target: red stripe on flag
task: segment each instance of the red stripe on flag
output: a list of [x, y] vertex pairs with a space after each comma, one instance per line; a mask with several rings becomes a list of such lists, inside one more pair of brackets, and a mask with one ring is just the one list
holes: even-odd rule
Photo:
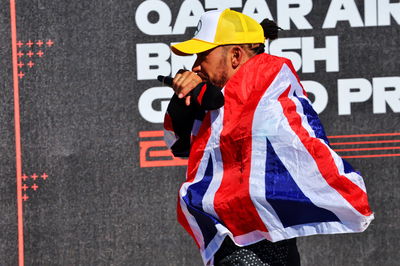
[[305, 96], [308, 97], [308, 95], [302, 84], [300, 79], [291, 61], [289, 60], [286, 62], [285, 62], [287, 66], [288, 66], [292, 73], [295, 77], [298, 83], [302, 88], [302, 91]]
[[[252, 59], [260, 61], [252, 64], [253, 68], [247, 67], [243, 67], [230, 79], [225, 88], [225, 97], [223, 127], [220, 138], [220, 147], [224, 171], [221, 184], [214, 197], [214, 208], [219, 217], [227, 228], [236, 236], [242, 235], [257, 230], [264, 232], [268, 231], [252, 201], [249, 188], [251, 166], [252, 142], [252, 125], [256, 108], [262, 96], [275, 78], [286, 61], [282, 60], [277, 60], [273, 57], [256, 57]], [[271, 70], [260, 73], [256, 68], [261, 64], [268, 64]]]
[[291, 87], [289, 85], [288, 89], [278, 98], [282, 106], [284, 115], [286, 116], [290, 126], [299, 138], [302, 143], [309, 153], [314, 159], [321, 174], [330, 186], [343, 196], [357, 211], [366, 216], [373, 214], [369, 207], [368, 202], [367, 194], [360, 188], [347, 178], [344, 176], [340, 175], [329, 150], [319, 139], [311, 137], [306, 129], [302, 125], [302, 121], [300, 116], [296, 111], [296, 105], [288, 96]]
[[[194, 180], [203, 156], [206, 145], [211, 134], [211, 122], [210, 113], [208, 112], [205, 117], [202, 123], [198, 133], [192, 140], [192, 144], [188, 162], [187, 173], [187, 182], [191, 182]], [[197, 152], [202, 151], [204, 152]]]

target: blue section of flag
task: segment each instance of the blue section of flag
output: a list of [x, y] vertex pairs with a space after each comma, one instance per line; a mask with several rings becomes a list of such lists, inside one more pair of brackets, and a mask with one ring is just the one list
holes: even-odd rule
[[207, 247], [210, 242], [215, 236], [217, 232], [215, 225], [218, 221], [210, 215], [204, 212], [203, 208], [202, 203], [203, 198], [211, 182], [213, 174], [213, 165], [211, 155], [210, 155], [209, 159], [204, 176], [202, 180], [189, 186], [187, 190], [187, 194], [183, 198], [187, 206], [189, 212], [196, 220], [197, 224], [198, 224], [203, 235], [205, 248]]
[[348, 174], [347, 173], [355, 172], [355, 171], [351, 165], [344, 159], [342, 157], [342, 161], [344, 166], [344, 173]]
[[324, 129], [319, 119], [317, 114], [313, 108], [309, 101], [301, 97], [298, 97], [295, 92], [294, 95], [300, 102], [303, 108], [303, 111], [307, 118], [308, 123], [311, 127], [314, 132], [316, 137], [321, 139], [325, 141], [326, 144], [329, 144], [329, 140], [326, 136]]
[[[210, 111], [207, 119], [200, 124], [196, 123], [192, 131], [198, 133], [190, 137], [193, 141], [188, 166], [188, 179], [181, 188], [178, 217], [180, 222], [193, 237], [200, 248], [204, 264], [209, 266], [226, 235], [233, 236], [233, 240], [245, 246], [265, 237], [273, 242], [291, 238], [317, 234], [326, 234], [359, 232], [364, 230], [373, 218], [361, 177], [353, 175], [354, 170], [332, 150], [320, 121], [310, 102], [302, 93], [296, 73], [288, 60], [261, 54], [249, 61], [224, 88], [225, 106], [220, 110]], [[214, 174], [219, 182], [211, 182]], [[296, 89], [298, 94], [291, 94]]]
[[[324, 129], [319, 119], [317, 114], [310, 103], [310, 102], [305, 99], [301, 97], [298, 97], [295, 92], [294, 95], [300, 102], [303, 108], [303, 111], [307, 118], [307, 120], [309, 124], [314, 132], [316, 137], [324, 140], [326, 144], [330, 145], [329, 144], [329, 140], [326, 136]], [[342, 159], [344, 167], [344, 173], [348, 173], [355, 172], [355, 171], [352, 167], [346, 160]]]
[[294, 181], [289, 173], [277, 155], [268, 139], [267, 140], [267, 149], [266, 174], [265, 180], [266, 184], [266, 199], [276, 212], [284, 227], [288, 227], [301, 224], [321, 222], [340, 221], [336, 215], [330, 211], [316, 206], [304, 194]]

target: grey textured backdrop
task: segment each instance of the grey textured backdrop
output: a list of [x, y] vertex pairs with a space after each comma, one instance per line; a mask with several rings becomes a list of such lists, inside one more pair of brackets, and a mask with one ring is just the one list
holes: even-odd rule
[[[142, 1], [124, 0], [68, 1], [34, 0], [16, 0], [18, 40], [54, 40], [53, 47], [32, 47], [33, 52], [44, 51], [44, 57], [33, 56], [35, 66], [31, 68], [25, 65], [20, 70], [26, 74], [20, 81], [21, 133], [23, 172], [28, 175], [48, 173], [47, 180], [30, 178], [24, 183], [40, 185], [38, 190], [27, 189], [29, 198], [24, 205], [25, 265], [202, 265], [196, 245], [176, 222], [175, 207], [178, 187], [184, 180], [184, 167], [139, 168], [139, 130], [161, 130], [162, 125], [149, 123], [140, 116], [137, 105], [139, 97], [145, 89], [159, 85], [156, 80], [138, 81], [136, 75], [136, 43], [168, 42], [182, 40], [191, 36], [195, 28], [189, 28], [185, 35], [174, 36], [146, 36], [135, 25], [135, 10]], [[313, 12], [306, 18], [315, 26], [313, 30], [291, 30], [283, 32], [282, 36], [315, 36], [317, 45], [325, 35], [338, 35], [340, 39], [340, 72], [328, 73], [322, 71], [310, 74], [299, 73], [302, 80], [317, 80], [327, 88], [330, 96], [328, 107], [320, 116], [329, 135], [400, 132], [400, 115], [390, 109], [384, 114], [372, 114], [372, 100], [352, 106], [352, 116], [337, 116], [337, 79], [358, 77], [363, 78], [399, 76], [399, 50], [400, 31], [398, 23], [392, 19], [391, 26], [380, 27], [350, 28], [347, 22], [340, 22], [335, 29], [320, 29], [330, 1], [314, 1]], [[399, 157], [349, 158], [350, 163], [364, 175], [372, 208], [377, 216], [366, 232], [360, 234], [306, 237], [298, 240], [303, 265], [396, 265], [400, 259], [397, 248], [400, 233], [399, 218]], [[10, 8], [8, 0], [0, 0], [0, 59], [1, 63], [0, 112], [0, 209], [1, 217], [0, 250], [0, 265], [17, 265], [18, 257], [13, 94], [10, 22]], [[182, 1], [166, 1], [171, 8], [174, 21]], [[276, 17], [276, 1], [268, 1], [272, 14]], [[363, 1], [356, 1], [358, 7], [363, 11]], [[25, 45], [19, 49], [25, 53], [30, 49]], [[26, 63], [31, 59], [25, 56], [20, 59]], [[325, 69], [324, 62], [316, 66]]]

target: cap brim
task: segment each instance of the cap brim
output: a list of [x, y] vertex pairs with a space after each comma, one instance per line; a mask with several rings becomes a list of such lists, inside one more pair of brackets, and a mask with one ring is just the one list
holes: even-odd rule
[[179, 55], [189, 55], [196, 54], [209, 50], [219, 45], [215, 44], [196, 39], [190, 39], [192, 40], [185, 41], [171, 46], [171, 50], [176, 54]]

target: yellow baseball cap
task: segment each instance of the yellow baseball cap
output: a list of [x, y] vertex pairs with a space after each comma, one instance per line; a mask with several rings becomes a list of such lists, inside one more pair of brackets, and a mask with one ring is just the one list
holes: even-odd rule
[[265, 42], [264, 32], [263, 29], [259, 23], [250, 17], [241, 13], [228, 9], [221, 11], [217, 10], [205, 12], [201, 17], [197, 27], [197, 31], [192, 39], [173, 45], [171, 48], [174, 53], [178, 55], [187, 55], [200, 53], [221, 45], [234, 44], [240, 44], [263, 43]]

